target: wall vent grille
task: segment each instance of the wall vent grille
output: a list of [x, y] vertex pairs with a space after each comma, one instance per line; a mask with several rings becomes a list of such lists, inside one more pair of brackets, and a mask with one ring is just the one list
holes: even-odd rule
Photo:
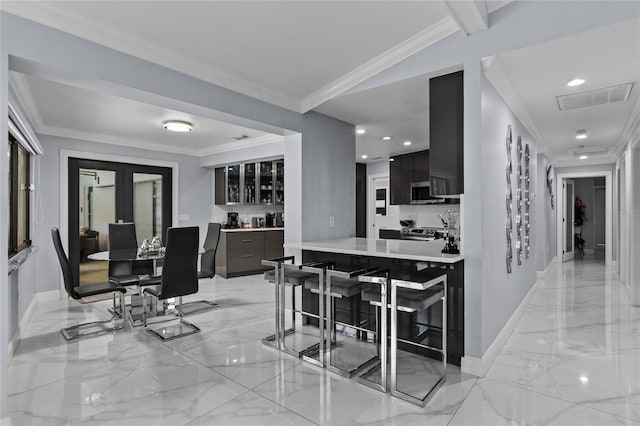
[[599, 105], [615, 102], [626, 101], [628, 99], [634, 83], [626, 83], [628, 84], [619, 85], [598, 89], [592, 90], [566, 95], [556, 96], [560, 111]]

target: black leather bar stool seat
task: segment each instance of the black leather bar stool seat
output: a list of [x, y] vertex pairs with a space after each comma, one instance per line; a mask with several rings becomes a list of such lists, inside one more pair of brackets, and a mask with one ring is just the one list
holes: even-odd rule
[[[355, 279], [347, 279], [335, 277], [331, 282], [331, 297], [351, 297], [356, 295], [361, 292], [363, 283]], [[319, 281], [317, 276], [314, 276], [305, 282], [305, 288], [314, 293], [319, 293]]]
[[[305, 284], [306, 281], [314, 277], [314, 274], [309, 273], [301, 271], [289, 270], [285, 270], [285, 285], [294, 286], [299, 286]], [[264, 279], [270, 282], [275, 283], [275, 270], [270, 270], [264, 273]], [[317, 277], [316, 280], [317, 283]]]
[[[428, 289], [423, 291], [403, 288], [398, 288], [397, 293], [397, 301], [398, 309], [402, 310], [423, 311], [437, 302], [444, 296], [444, 289], [442, 285], [437, 287]], [[362, 300], [372, 302], [379, 304], [381, 299], [380, 292], [380, 287], [371, 285], [366, 288], [362, 291]]]

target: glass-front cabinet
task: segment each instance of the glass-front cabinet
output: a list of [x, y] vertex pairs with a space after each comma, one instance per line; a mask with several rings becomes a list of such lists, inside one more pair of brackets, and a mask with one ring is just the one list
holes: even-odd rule
[[277, 205], [284, 205], [284, 160], [276, 160], [275, 163], [275, 171], [276, 169], [275, 178], [275, 194], [274, 203]]
[[241, 202], [241, 180], [240, 165], [233, 165], [227, 166], [227, 170], [226, 177], [227, 175], [226, 186], [226, 194], [227, 204], [235, 204]]
[[256, 190], [256, 163], [249, 163], [243, 165], [244, 172], [243, 199], [243, 204], [255, 204], [256, 200], [255, 198]]
[[260, 191], [259, 204], [273, 204], [273, 174], [274, 170], [272, 160], [267, 162], [260, 162], [260, 176], [259, 174]]
[[215, 204], [220, 205], [236, 204], [255, 205], [284, 205], [284, 159], [273, 161], [264, 161], [231, 165], [215, 169]]

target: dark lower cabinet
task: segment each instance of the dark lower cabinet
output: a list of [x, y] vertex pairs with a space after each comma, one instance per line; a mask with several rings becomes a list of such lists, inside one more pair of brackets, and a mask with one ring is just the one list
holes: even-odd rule
[[255, 231], [221, 232], [220, 239], [216, 256], [216, 274], [226, 278], [260, 273], [268, 269], [261, 265], [261, 261], [265, 259], [279, 257], [283, 256], [284, 231], [280, 230], [266, 231]]
[[[447, 362], [459, 366], [464, 355], [464, 262], [460, 261], [454, 264], [430, 263], [431, 268], [441, 268], [447, 275], [448, 292], [447, 305]], [[441, 304], [439, 303], [424, 311], [411, 313], [403, 312], [398, 313], [399, 337], [406, 340], [419, 341], [428, 345], [440, 347], [441, 343], [440, 331], [441, 323]], [[411, 271], [415, 271], [417, 262], [407, 260], [339, 254], [309, 251], [303, 251], [303, 261], [308, 262], [326, 260], [334, 261], [338, 270], [354, 270], [370, 266], [385, 267], [390, 269], [392, 275], [400, 275]], [[338, 321], [353, 325], [357, 323], [366, 328], [372, 329], [375, 325], [375, 307], [361, 300], [359, 296], [346, 299], [335, 299], [336, 317]], [[304, 289], [303, 294], [303, 310], [318, 315], [318, 296]], [[412, 346], [400, 345], [400, 349], [410, 351], [416, 351]], [[307, 316], [307, 323], [317, 325], [317, 321]], [[426, 328], [420, 324], [430, 324], [432, 328]], [[432, 357], [433, 353], [426, 352], [423, 354]]]

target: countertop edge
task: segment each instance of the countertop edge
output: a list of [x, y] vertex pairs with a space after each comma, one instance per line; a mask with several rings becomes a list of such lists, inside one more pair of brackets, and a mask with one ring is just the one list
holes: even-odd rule
[[411, 260], [427, 262], [454, 263], [464, 260], [464, 255], [460, 254], [454, 257], [423, 256], [419, 255], [396, 253], [382, 253], [369, 251], [348, 249], [344, 248], [324, 247], [302, 242], [303, 243], [285, 243], [284, 247], [286, 248], [334, 253], [343, 254], [348, 254], [397, 259]]

